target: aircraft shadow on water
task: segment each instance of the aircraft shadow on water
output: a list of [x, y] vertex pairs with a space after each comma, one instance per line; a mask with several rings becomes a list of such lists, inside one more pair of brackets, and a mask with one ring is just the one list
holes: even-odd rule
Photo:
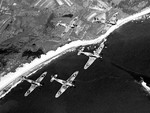
[[148, 95], [150, 95], [150, 77], [148, 77], [148, 75], [143, 74], [136, 72], [133, 71], [124, 67], [112, 62], [111, 64], [116, 67], [126, 72], [133, 77], [136, 82], [142, 86], [143, 90], [147, 92]]

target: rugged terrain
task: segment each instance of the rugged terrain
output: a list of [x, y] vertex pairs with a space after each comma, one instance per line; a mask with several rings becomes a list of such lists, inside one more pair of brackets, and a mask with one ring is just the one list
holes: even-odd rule
[[72, 41], [79, 40], [87, 40], [94, 39], [103, 34], [113, 25], [115, 24], [118, 19], [126, 17], [140, 11], [145, 8], [149, 6], [149, 1], [147, 0], [142, 1], [140, 0], [80, 0], [23, 0], [1, 0], [0, 9], [0, 70], [1, 76], [10, 71], [14, 71], [16, 67], [21, 66], [21, 64], [32, 61], [35, 58], [51, 50], [55, 50], [59, 47], [63, 45]]

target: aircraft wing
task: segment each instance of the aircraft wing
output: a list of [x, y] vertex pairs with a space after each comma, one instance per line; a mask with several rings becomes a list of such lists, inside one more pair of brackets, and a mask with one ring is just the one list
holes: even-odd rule
[[104, 46], [104, 42], [102, 42], [100, 46], [99, 46], [96, 51], [99, 55], [103, 49], [105, 45]]
[[62, 85], [58, 92], [56, 93], [55, 98], [57, 98], [63, 94], [67, 89], [68, 88], [70, 87], [67, 85]]
[[72, 83], [73, 80], [74, 82], [74, 80], [78, 74], [79, 72], [80, 71], [75, 71], [67, 80], [67, 82]]
[[47, 72], [45, 72], [35, 81], [39, 83], [44, 79], [45, 75], [46, 77]]
[[27, 96], [34, 91], [35, 88], [38, 87], [37, 85], [33, 84], [32, 83], [29, 89], [28, 89], [24, 95], [25, 96]]
[[89, 57], [88, 61], [87, 62], [84, 67], [84, 69], [86, 69], [92, 65], [97, 58], [93, 57]]

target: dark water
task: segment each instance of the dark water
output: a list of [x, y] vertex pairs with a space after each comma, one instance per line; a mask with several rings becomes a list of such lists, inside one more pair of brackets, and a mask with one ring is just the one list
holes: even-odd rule
[[[83, 55], [77, 57], [76, 52], [72, 52], [65, 55], [61, 57], [54, 61], [49, 65], [40, 70], [30, 78], [35, 80], [42, 72], [47, 71], [48, 73], [44, 80], [42, 81], [43, 87], [39, 87], [32, 92], [27, 98], [23, 96], [26, 91], [30, 86], [30, 83], [24, 82], [11, 91], [7, 96], [0, 101], [0, 113], [150, 113], [150, 99], [142, 89], [140, 85], [135, 82], [133, 77], [127, 73], [111, 65], [111, 61], [139, 73], [146, 74], [147, 77], [150, 77], [150, 63], [149, 65], [150, 57], [150, 35], [149, 31], [150, 27], [149, 20], [147, 20], [142, 23], [138, 22], [130, 22], [111, 34], [106, 44], [107, 48], [102, 53], [104, 59], [97, 59], [95, 63], [87, 70], [83, 70], [83, 67], [86, 62], [88, 58]], [[74, 88], [68, 88], [66, 92], [59, 98], [55, 100], [54, 96], [61, 86], [60, 84], [56, 82], [50, 83], [50, 76], [57, 73], [59, 78], [66, 80], [75, 70], [79, 70], [79, 74], [76, 79], [75, 83], [76, 87]]]

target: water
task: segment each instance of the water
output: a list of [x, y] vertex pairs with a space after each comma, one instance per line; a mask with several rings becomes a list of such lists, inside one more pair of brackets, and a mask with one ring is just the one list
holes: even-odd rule
[[[150, 102], [149, 98], [146, 94], [142, 89], [140, 85], [135, 82], [133, 77], [127, 73], [111, 65], [111, 62], [118, 63], [118, 64], [135, 71], [145, 74], [149, 77], [150, 71], [149, 63], [150, 59], [149, 48], [150, 44], [149, 23], [149, 19], [143, 23], [137, 22], [131, 22], [125, 25], [121, 28], [115, 32], [110, 35], [108, 40], [106, 44], [107, 48], [102, 53], [103, 59], [97, 59], [95, 63], [87, 70], [84, 70], [83, 67], [88, 59], [87, 57], [83, 55], [77, 56], [77, 51], [68, 53], [64, 55], [57, 59], [47, 66], [40, 70], [32, 76], [30, 78], [34, 80], [40, 76], [46, 70], [48, 73], [44, 80], [42, 82], [43, 86], [37, 88], [27, 97], [23, 96], [26, 91], [30, 86], [30, 84], [26, 82], [22, 83], [15, 88], [5, 97], [0, 101], [0, 113], [149, 113], [150, 111], [150, 107], [149, 109]], [[57, 73], [59, 78], [66, 80], [73, 72], [79, 70], [79, 74], [75, 80], [75, 88], [68, 88], [65, 93], [61, 95], [59, 99], [53, 98], [61, 86], [60, 84], [56, 82], [50, 83], [51, 76]]]

